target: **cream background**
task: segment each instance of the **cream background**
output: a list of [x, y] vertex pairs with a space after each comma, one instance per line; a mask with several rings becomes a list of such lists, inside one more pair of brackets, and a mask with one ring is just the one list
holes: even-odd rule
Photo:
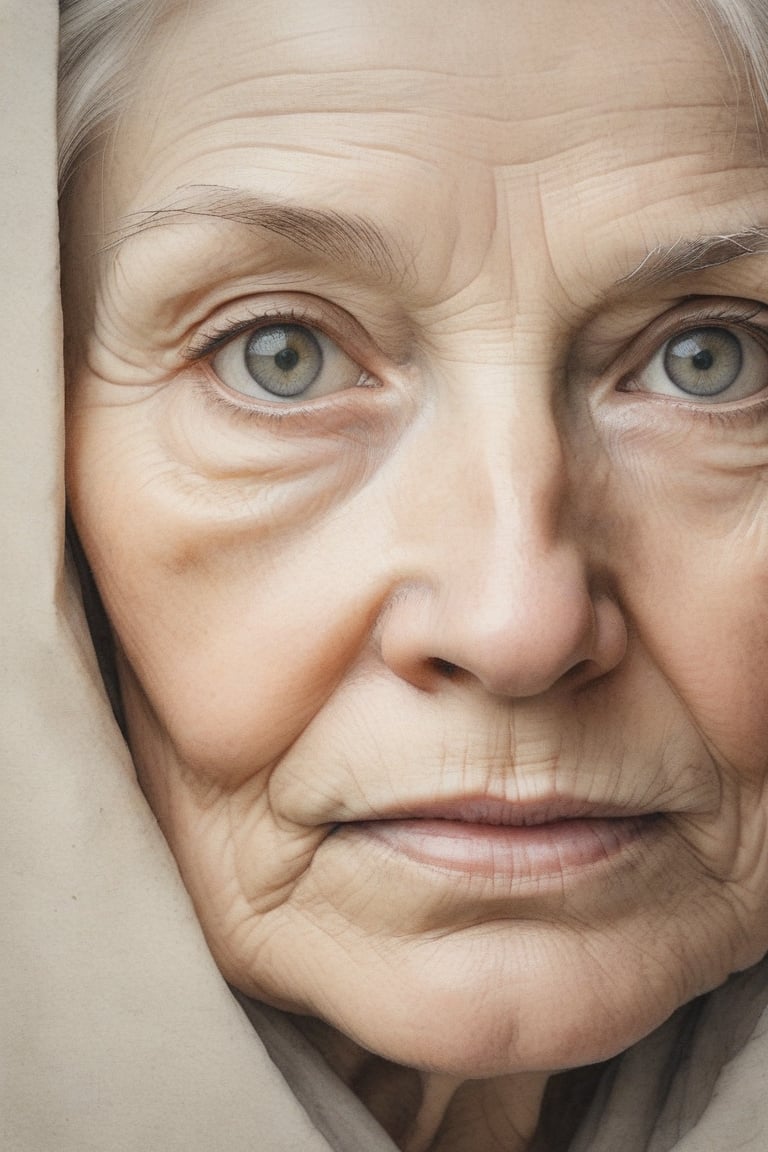
[[[0, 137], [0, 263], [5, 291], [0, 323], [3, 353], [0, 434], [2, 668], [5, 679], [0, 724], [0, 1148], [9, 1152], [204, 1152], [297, 1152], [384, 1152], [395, 1147], [276, 1012], [251, 1009], [261, 1040], [214, 967], [171, 857], [133, 777], [132, 767], [104, 696], [79, 604], [63, 574], [62, 403], [55, 196], [55, 64], [57, 9], [53, 0], [0, 0]], [[768, 998], [765, 963], [678, 1016], [617, 1063], [571, 1152], [763, 1152], [768, 1145], [768, 1017], [760, 1015]]]

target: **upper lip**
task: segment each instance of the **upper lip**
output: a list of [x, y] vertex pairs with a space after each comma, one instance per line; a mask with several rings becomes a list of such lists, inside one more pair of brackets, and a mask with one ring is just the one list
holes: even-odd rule
[[512, 800], [477, 794], [471, 796], [437, 799], [398, 806], [387, 810], [377, 810], [363, 820], [441, 819], [450, 821], [503, 826], [532, 826], [573, 819], [592, 819], [629, 818], [650, 815], [655, 811], [638, 805], [616, 803], [565, 795]]

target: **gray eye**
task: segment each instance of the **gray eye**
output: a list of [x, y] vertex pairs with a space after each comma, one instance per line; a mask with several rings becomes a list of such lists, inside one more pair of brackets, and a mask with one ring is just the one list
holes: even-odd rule
[[627, 380], [628, 390], [671, 397], [704, 404], [720, 404], [749, 399], [768, 387], [768, 351], [762, 341], [742, 330], [712, 325], [690, 328], [669, 339], [660, 346], [645, 367]]
[[664, 354], [664, 367], [674, 385], [689, 395], [701, 397], [711, 397], [719, 395], [731, 387], [739, 377], [743, 364], [743, 354], [740, 340], [735, 334], [723, 328], [707, 327], [687, 332], [669, 341]]
[[323, 354], [319, 342], [307, 327], [281, 324], [259, 329], [251, 335], [244, 351], [245, 366], [256, 384], [272, 395], [279, 397], [299, 397], [312, 386], [318, 378], [323, 366]]
[[250, 399], [287, 405], [295, 401], [310, 401], [360, 385], [367, 378], [363, 369], [321, 330], [310, 325], [276, 321], [241, 333], [222, 347], [212, 359], [211, 368], [220, 381], [232, 391]]

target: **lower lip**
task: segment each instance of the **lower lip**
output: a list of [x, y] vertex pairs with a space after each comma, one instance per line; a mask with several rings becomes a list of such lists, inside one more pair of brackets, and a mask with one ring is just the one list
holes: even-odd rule
[[440, 819], [409, 819], [372, 821], [358, 824], [357, 828], [398, 853], [424, 865], [486, 877], [507, 877], [519, 880], [542, 878], [590, 866], [613, 857], [649, 833], [658, 823], [658, 816], [621, 818], [596, 818], [564, 819], [544, 824], [524, 826], [495, 825]]

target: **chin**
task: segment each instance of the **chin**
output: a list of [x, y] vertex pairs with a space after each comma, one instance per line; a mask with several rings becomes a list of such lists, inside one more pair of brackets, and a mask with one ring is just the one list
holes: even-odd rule
[[343, 1033], [358, 1046], [397, 1065], [462, 1079], [481, 1079], [535, 1072], [552, 1073], [560, 1070], [602, 1062], [618, 1054], [653, 1029], [657, 1021], [648, 1022], [644, 1027], [608, 1029], [588, 1018], [569, 1020], [553, 1034], [545, 1023], [540, 1035], [510, 1014], [502, 1019], [492, 1012], [481, 1012], [469, 1020], [466, 1013], [451, 1020], [426, 1013], [423, 1020], [415, 1020], [403, 1031], [385, 1021], [366, 1022]]
[[670, 988], [665, 997], [649, 983], [642, 998], [620, 985], [601, 995], [604, 977], [579, 971], [574, 963], [570, 978], [542, 972], [538, 981], [522, 976], [517, 980], [506, 976], [500, 964], [494, 972], [475, 972], [475, 980], [455, 974], [447, 963], [441, 970], [436, 967], [419, 978], [406, 970], [388, 987], [352, 989], [350, 981], [338, 1012], [325, 1001], [308, 1010], [360, 1047], [398, 1065], [464, 1079], [476, 1079], [531, 1072], [551, 1072], [601, 1062], [617, 1055], [657, 1027], [682, 1003]]

